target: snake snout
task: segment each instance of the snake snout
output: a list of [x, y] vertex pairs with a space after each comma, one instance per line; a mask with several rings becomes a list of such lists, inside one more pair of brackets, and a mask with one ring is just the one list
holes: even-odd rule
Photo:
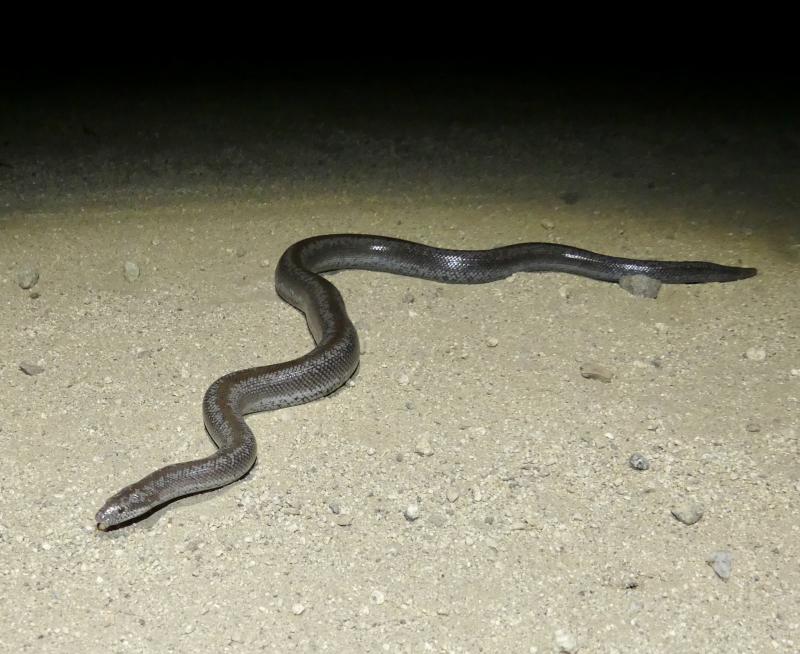
[[95, 519], [98, 529], [102, 531], [131, 520], [145, 513], [150, 509], [143, 494], [126, 488], [108, 499], [96, 514]]

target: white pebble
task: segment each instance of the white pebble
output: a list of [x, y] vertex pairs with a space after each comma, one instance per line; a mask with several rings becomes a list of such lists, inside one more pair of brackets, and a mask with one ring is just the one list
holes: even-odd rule
[[613, 372], [608, 368], [599, 364], [591, 362], [585, 362], [580, 367], [580, 374], [585, 378], [598, 380], [605, 383], [610, 383], [613, 378]]
[[487, 341], [486, 342], [487, 346], [491, 348], [495, 347], [499, 344], [499, 340], [494, 337], [490, 337], [485, 340]]
[[292, 607], [292, 613], [296, 615], [300, 615], [305, 611], [305, 607], [303, 604], [299, 603], [295, 603]]
[[719, 578], [726, 581], [730, 578], [732, 570], [732, 556], [730, 552], [726, 551], [717, 551], [707, 561]]
[[347, 527], [352, 525], [353, 521], [353, 517], [349, 514], [341, 514], [336, 517], [335, 521], [338, 526], [343, 527]]
[[754, 348], [749, 348], [746, 352], [746, 356], [749, 360], [756, 361], [764, 361], [766, 358], [766, 353], [765, 349], [753, 347]]
[[574, 635], [573, 635], [560, 629], [555, 631], [555, 643], [561, 653], [574, 654], [578, 649], [577, 641]]
[[409, 504], [406, 508], [404, 512], [405, 517], [408, 521], [412, 522], [418, 519], [420, 514], [420, 510], [418, 504]]
[[378, 590], [374, 590], [371, 594], [371, 600], [374, 604], [379, 605], [383, 604], [385, 600], [385, 595], [382, 591]]
[[132, 282], [138, 279], [140, 275], [140, 270], [138, 265], [134, 262], [130, 261], [126, 261], [124, 264], [124, 275], [127, 281]]
[[422, 434], [417, 441], [415, 445], [415, 452], [421, 456], [430, 456], [434, 453], [432, 446], [429, 436], [426, 434]]
[[684, 524], [688, 525], [692, 525], [698, 522], [702, 517], [704, 513], [704, 507], [696, 502], [690, 500], [682, 503], [671, 510], [672, 515], [678, 520]]
[[25, 267], [17, 272], [17, 282], [21, 289], [30, 289], [38, 282], [39, 274], [36, 270], [30, 267]]

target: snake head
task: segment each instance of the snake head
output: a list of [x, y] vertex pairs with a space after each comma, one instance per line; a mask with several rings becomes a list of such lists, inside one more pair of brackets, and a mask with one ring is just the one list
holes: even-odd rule
[[108, 499], [97, 513], [95, 518], [98, 529], [104, 531], [122, 523], [127, 522], [148, 512], [151, 507], [144, 494], [130, 487], [126, 487]]

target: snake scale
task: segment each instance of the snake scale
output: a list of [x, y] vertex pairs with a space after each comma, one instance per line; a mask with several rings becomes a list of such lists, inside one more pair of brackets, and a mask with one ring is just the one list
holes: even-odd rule
[[256, 462], [256, 439], [244, 419], [245, 415], [305, 403], [332, 393], [351, 377], [359, 363], [359, 342], [356, 330], [348, 317], [343, 299], [337, 289], [319, 273], [345, 269], [380, 271], [446, 283], [475, 284], [496, 281], [518, 272], [563, 272], [615, 283], [623, 276], [641, 274], [667, 283], [680, 284], [735, 281], [756, 275], [756, 269], [721, 265], [709, 262], [639, 260], [608, 256], [569, 246], [549, 243], [524, 243], [484, 250], [451, 250], [383, 236], [342, 234], [314, 236], [291, 245], [280, 258], [275, 275], [275, 286], [280, 297], [304, 313], [316, 346], [309, 353], [290, 361], [232, 372], [214, 381], [206, 392], [202, 404], [205, 427], [219, 450], [206, 458], [169, 465], [120, 490], [108, 499], [96, 515], [97, 528], [104, 530], [127, 523], [176, 498], [225, 486], [245, 475]]

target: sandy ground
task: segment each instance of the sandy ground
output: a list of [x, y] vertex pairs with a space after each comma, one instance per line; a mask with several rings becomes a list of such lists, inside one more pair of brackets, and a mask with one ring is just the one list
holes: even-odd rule
[[[180, 97], [69, 97], [4, 106], [0, 137], [1, 465], [0, 488], [0, 650], [11, 652], [800, 652], [800, 466], [798, 462], [800, 198], [800, 131], [779, 115], [719, 114], [702, 107], [644, 109], [604, 104], [562, 113], [556, 93], [541, 101], [400, 102], [380, 94], [366, 107], [335, 93], [231, 94], [210, 89]], [[522, 275], [490, 285], [456, 287], [367, 272], [340, 272], [334, 279], [364, 340], [360, 371], [341, 391], [321, 401], [248, 419], [259, 440], [260, 458], [248, 477], [224, 489], [176, 502], [135, 525], [104, 534], [96, 530], [92, 516], [109, 494], [160, 466], [213, 451], [200, 417], [201, 394], [216, 377], [234, 369], [290, 359], [312, 346], [302, 316], [276, 297], [273, 268], [283, 249], [300, 238], [327, 232], [375, 232], [449, 247], [478, 248], [523, 241], [555, 241], [624, 256], [706, 260], [759, 267], [759, 276], [738, 283], [664, 287], [656, 300], [636, 298], [617, 286], [559, 274]], [[671, 513], [681, 505], [702, 506], [702, 519], [688, 526]], [[614, 374], [610, 383], [584, 378], [579, 369], [591, 362]], [[718, 576], [708, 560], [725, 552], [733, 558], [729, 578]], [[28, 267], [39, 273], [38, 283], [23, 290], [17, 276]], [[649, 470], [634, 470], [628, 462], [634, 453], [647, 457]], [[125, 279], [125, 262], [138, 265], [139, 278]]]

